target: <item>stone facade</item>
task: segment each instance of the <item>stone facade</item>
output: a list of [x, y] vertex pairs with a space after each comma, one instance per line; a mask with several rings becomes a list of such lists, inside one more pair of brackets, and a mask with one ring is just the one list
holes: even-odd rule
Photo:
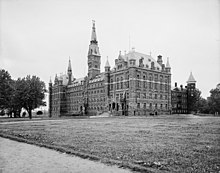
[[56, 76], [54, 83], [50, 82], [49, 85], [50, 96], [49, 107], [50, 116], [75, 115], [79, 114], [84, 115], [95, 115], [104, 112], [110, 112], [115, 115], [138, 115], [161, 114], [167, 114], [171, 112], [171, 68], [168, 59], [166, 65], [163, 63], [162, 56], [159, 55], [156, 60], [150, 55], [148, 55], [137, 52], [134, 49], [122, 55], [120, 51], [118, 58], [115, 59], [115, 66], [111, 68], [107, 59], [104, 72], [100, 72], [101, 56], [99, 50], [95, 27], [95, 23], [93, 23], [92, 31], [92, 35], [89, 47], [88, 56], [88, 75], [82, 78], [77, 79], [73, 78], [72, 73], [71, 63], [69, 60], [67, 75]]

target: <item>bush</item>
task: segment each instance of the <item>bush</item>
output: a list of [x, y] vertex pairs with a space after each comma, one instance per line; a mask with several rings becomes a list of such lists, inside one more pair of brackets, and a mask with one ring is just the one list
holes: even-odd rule
[[41, 111], [37, 111], [36, 115], [37, 114], [38, 115], [42, 115], [44, 113]]
[[5, 111], [4, 110], [0, 110], [0, 116], [4, 116], [5, 115]]

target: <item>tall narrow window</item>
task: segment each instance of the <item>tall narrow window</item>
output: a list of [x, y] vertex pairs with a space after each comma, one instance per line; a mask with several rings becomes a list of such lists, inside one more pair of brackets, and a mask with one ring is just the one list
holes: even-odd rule
[[117, 91], [119, 88], [119, 78], [117, 78]]
[[123, 77], [121, 77], [121, 89], [123, 89]]

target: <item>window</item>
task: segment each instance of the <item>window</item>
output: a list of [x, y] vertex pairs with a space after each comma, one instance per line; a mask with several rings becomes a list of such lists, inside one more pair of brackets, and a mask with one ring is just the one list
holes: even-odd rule
[[155, 81], [158, 81], [158, 75], [156, 74], [154, 75]]
[[121, 77], [121, 89], [123, 89], [123, 77]]
[[157, 109], [157, 102], [155, 105], [155, 109]]
[[149, 89], [152, 89], [152, 82], [149, 82]]
[[140, 103], [137, 103], [137, 108], [140, 108]]
[[146, 109], [146, 103], [144, 103], [143, 108]]
[[117, 78], [117, 89], [119, 89], [119, 78]]
[[140, 85], [140, 80], [139, 82], [140, 77], [141, 76], [137, 75], [136, 85], [139, 89]]
[[162, 103], [160, 106], [160, 109], [164, 108], [163, 107]]
[[110, 82], [110, 90], [113, 90], [113, 79], [111, 79]]
[[160, 90], [163, 90], [163, 84], [160, 84]]
[[162, 94], [160, 94], [160, 98], [162, 101], [163, 97]]
[[155, 85], [155, 90], [159, 89], [158, 88], [157, 86], [159, 85], [157, 83], [153, 84]]
[[157, 94], [155, 94], [155, 99], [157, 99]]
[[143, 98], [146, 99], [146, 93], [143, 93]]
[[152, 103], [150, 103], [149, 106], [150, 109], [152, 109]]
[[165, 95], [165, 100], [167, 100], [167, 95]]
[[169, 90], [168, 89], [168, 85], [166, 83], [165, 85], [165, 91]]
[[149, 98], [152, 99], [152, 93], [149, 93]]

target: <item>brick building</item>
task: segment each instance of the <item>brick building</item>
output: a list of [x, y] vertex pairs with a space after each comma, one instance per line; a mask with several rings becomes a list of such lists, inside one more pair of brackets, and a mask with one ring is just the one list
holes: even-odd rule
[[92, 115], [109, 111], [115, 115], [138, 115], [161, 114], [171, 113], [171, 68], [168, 59], [166, 65], [163, 62], [161, 54], [158, 56], [156, 61], [151, 55], [148, 55], [137, 52], [133, 49], [127, 53], [123, 54], [119, 53], [118, 58], [115, 59], [115, 64], [112, 69], [107, 59], [105, 66], [104, 72], [100, 72], [101, 58], [99, 50], [95, 27], [95, 23], [93, 22], [92, 32], [88, 55], [88, 75], [82, 78], [76, 79], [73, 77], [70, 59], [66, 75], [56, 76], [53, 84], [50, 80], [49, 87], [49, 110], [50, 116], [60, 116], [64, 115], [87, 114]]
[[183, 85], [180, 85], [180, 87], [177, 86], [177, 83], [175, 83], [175, 87], [171, 90], [171, 97], [172, 109], [172, 113], [174, 114], [178, 113], [179, 114], [183, 114], [190, 113], [189, 108], [189, 101], [190, 97], [192, 97], [195, 91], [196, 87], [196, 81], [191, 72], [189, 77], [187, 81], [187, 87], [186, 85], [183, 89]]

